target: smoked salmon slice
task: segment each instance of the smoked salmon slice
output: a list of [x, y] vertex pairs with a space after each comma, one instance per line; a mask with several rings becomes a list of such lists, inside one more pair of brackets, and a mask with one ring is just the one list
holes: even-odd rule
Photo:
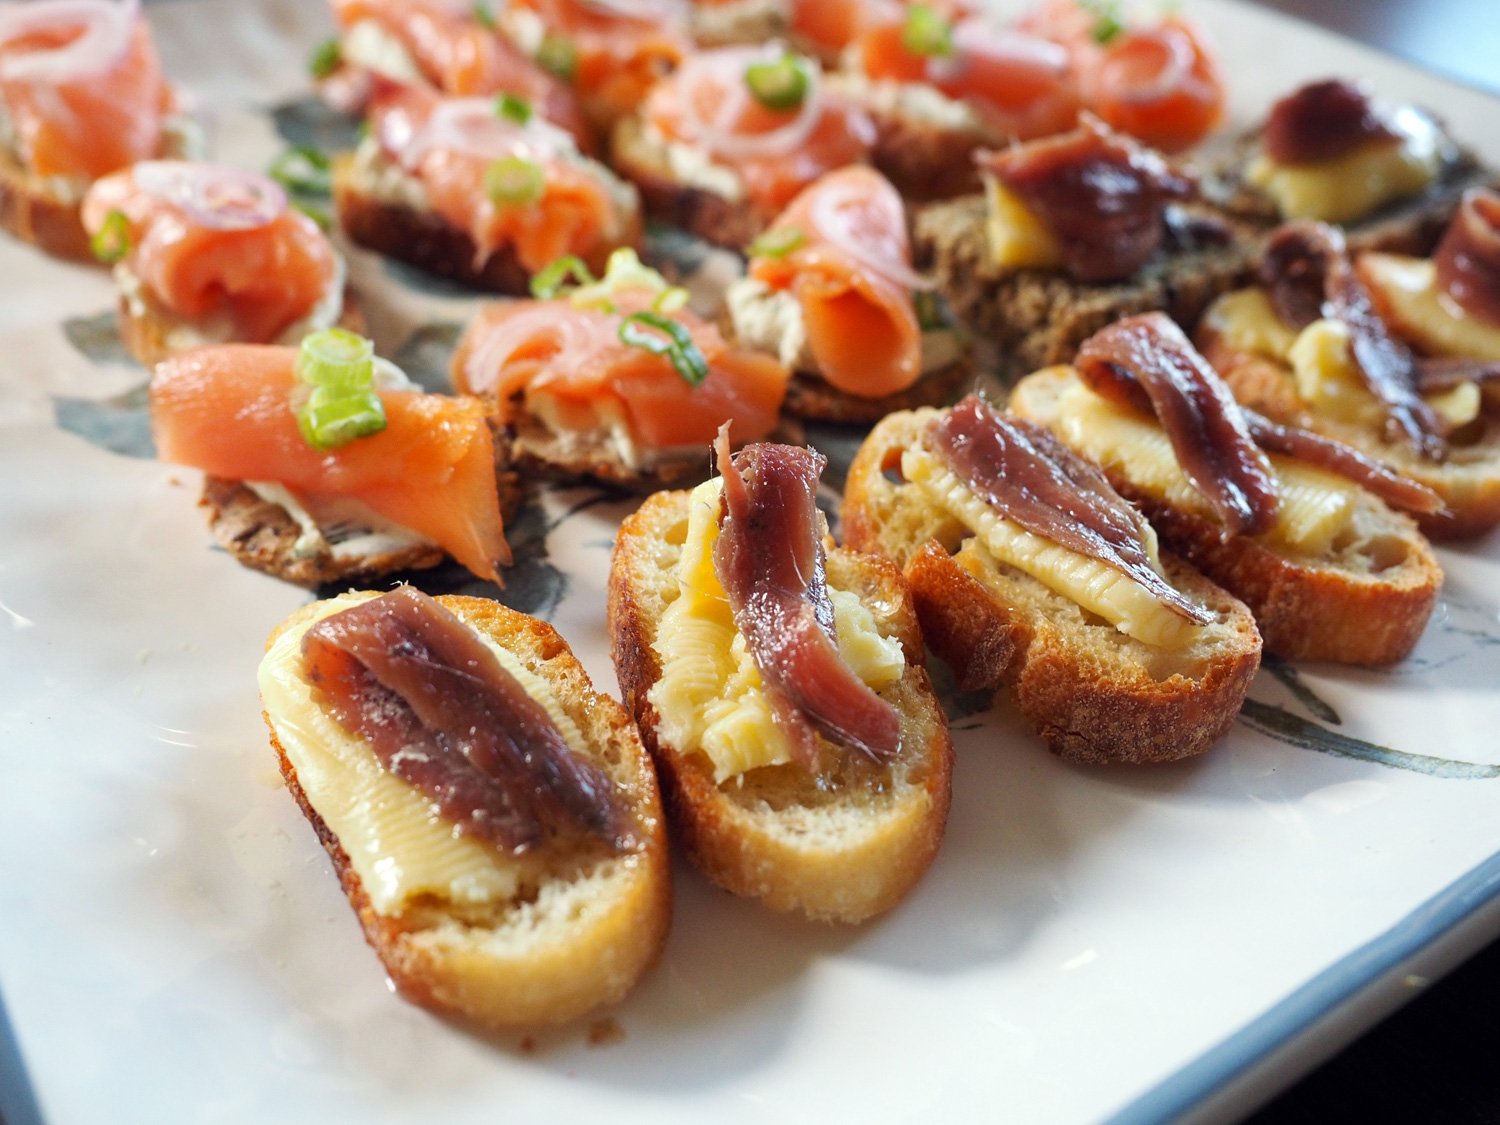
[[7, 21], [0, 23], [0, 101], [9, 119], [21, 163], [36, 176], [94, 179], [162, 152], [164, 118], [176, 111], [176, 98], [162, 73], [148, 24], [133, 6], [102, 0], [86, 3], [5, 5]]
[[773, 357], [732, 348], [715, 327], [683, 309], [669, 316], [688, 333], [708, 364], [707, 378], [691, 386], [667, 358], [621, 340], [622, 319], [650, 309], [657, 294], [624, 292], [614, 298], [614, 311], [577, 307], [567, 298], [543, 301], [501, 301], [488, 306], [470, 324], [453, 358], [454, 387], [465, 393], [494, 396], [500, 422], [511, 423], [520, 410], [565, 424], [571, 418], [582, 428], [597, 428], [603, 419], [622, 419], [636, 445], [657, 452], [689, 446], [706, 448], [725, 421], [731, 422], [731, 440], [738, 444], [761, 439], [775, 426], [790, 374]]
[[493, 440], [480, 402], [407, 390], [379, 391], [387, 421], [385, 430], [322, 454], [302, 439], [292, 405], [300, 384], [295, 371], [298, 351], [290, 347], [232, 344], [199, 349], [157, 364], [150, 386], [152, 429], [160, 459], [194, 467], [212, 476], [239, 481], [274, 482], [310, 499], [338, 497], [357, 500], [383, 518], [431, 539], [476, 575], [499, 582], [498, 565], [510, 562], [500, 509]]
[[335, 250], [313, 220], [288, 206], [283, 192], [267, 178], [234, 169], [175, 161], [148, 161], [104, 177], [92, 186], [83, 205], [84, 226], [94, 238], [112, 235], [122, 240], [120, 265], [162, 308], [189, 322], [227, 316], [235, 341], [269, 343], [320, 306], [342, 273]]
[[903, 203], [895, 188], [874, 169], [857, 165], [831, 172], [803, 191], [779, 217], [757, 245], [776, 248], [781, 252], [752, 253], [749, 275], [775, 291], [789, 291], [800, 305], [810, 350], [820, 375], [834, 387], [851, 395], [873, 398], [896, 393], [912, 385], [922, 375], [921, 330], [912, 291], [925, 283], [912, 270]]

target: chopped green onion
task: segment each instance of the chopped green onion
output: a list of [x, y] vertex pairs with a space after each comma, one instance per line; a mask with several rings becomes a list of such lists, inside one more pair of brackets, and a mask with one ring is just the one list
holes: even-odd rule
[[954, 50], [952, 24], [934, 8], [926, 4], [914, 4], [908, 10], [901, 36], [902, 45], [914, 54], [931, 57], [952, 55]]
[[545, 191], [546, 177], [542, 166], [533, 161], [517, 156], [496, 159], [487, 167], [485, 175], [485, 188], [488, 198], [493, 202], [507, 204], [531, 204], [541, 199]]
[[679, 310], [686, 306], [690, 298], [688, 290], [680, 286], [669, 286], [661, 291], [653, 301], [651, 307], [652, 311], [663, 313], [671, 313]]
[[531, 103], [525, 99], [510, 93], [505, 93], [498, 96], [496, 103], [496, 111], [499, 116], [519, 124], [524, 125], [529, 122], [533, 114], [533, 109]]
[[332, 328], [310, 334], [302, 340], [295, 368], [298, 379], [312, 389], [294, 409], [299, 429], [309, 445], [322, 453], [360, 438], [379, 432], [386, 427], [384, 408], [374, 388], [373, 343], [368, 339], [343, 329]]
[[778, 111], [792, 110], [802, 105], [811, 87], [811, 79], [806, 63], [796, 55], [786, 52], [779, 59], [751, 64], [745, 70], [745, 82], [752, 96], [766, 108]]
[[283, 151], [271, 164], [267, 172], [273, 180], [292, 192], [325, 196], [331, 194], [331, 162], [328, 156], [317, 148], [309, 146], [296, 146]]
[[331, 231], [333, 225], [331, 216], [324, 210], [309, 203], [299, 200], [291, 200], [289, 204], [291, 208], [306, 216], [317, 224], [319, 228], [325, 232]]
[[797, 227], [776, 227], [765, 231], [752, 242], [747, 249], [748, 257], [783, 258], [806, 243], [806, 233]]
[[341, 447], [359, 438], [370, 436], [385, 430], [387, 422], [382, 403], [373, 390], [358, 395], [341, 396], [330, 393], [321, 388], [315, 388], [296, 413], [299, 430], [306, 442], [318, 452], [327, 452]]
[[1122, 19], [1118, 0], [1082, 0], [1082, 7], [1096, 18], [1091, 34], [1096, 43], [1106, 46], [1126, 30], [1125, 24]]
[[555, 260], [532, 278], [530, 285], [532, 296], [538, 299], [550, 299], [560, 295], [568, 288], [595, 284], [596, 280], [586, 264], [578, 256], [568, 255]]
[[707, 360], [683, 325], [655, 312], [638, 312], [623, 318], [618, 331], [619, 339], [627, 345], [641, 348], [653, 354], [666, 357], [680, 376], [691, 386], [697, 387], [707, 378], [709, 371]]
[[128, 219], [124, 212], [116, 209], [107, 213], [99, 229], [91, 236], [90, 245], [95, 258], [106, 264], [113, 264], [119, 262], [130, 252], [130, 228]]
[[919, 327], [924, 331], [944, 330], [951, 327], [952, 321], [945, 303], [939, 295], [931, 291], [918, 291], [913, 294], [913, 304]]
[[541, 67], [564, 81], [571, 82], [576, 73], [578, 61], [577, 49], [571, 40], [548, 33], [542, 40], [533, 58]]
[[477, 0], [472, 9], [474, 19], [484, 28], [491, 31], [497, 30], [498, 26], [494, 12], [489, 3], [484, 0]]
[[323, 79], [329, 77], [340, 65], [342, 61], [341, 43], [335, 38], [329, 38], [315, 47], [309, 58], [309, 71], [314, 79]]

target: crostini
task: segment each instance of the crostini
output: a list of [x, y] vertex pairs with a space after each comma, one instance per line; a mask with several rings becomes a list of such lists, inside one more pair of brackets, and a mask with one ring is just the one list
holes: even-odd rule
[[303, 607], [273, 632], [258, 674], [262, 706], [284, 779], [325, 848], [367, 939], [402, 996], [490, 1028], [561, 1023], [620, 1000], [657, 958], [669, 925], [671, 885], [663, 818], [653, 769], [629, 718], [616, 702], [596, 690], [560, 635], [545, 623], [479, 598], [426, 596], [405, 585], [389, 593], [356, 592]]
[[741, 345], [777, 355], [794, 373], [785, 408], [792, 416], [841, 422], [873, 422], [893, 410], [948, 402], [975, 376], [966, 341], [925, 278], [912, 270], [904, 206], [894, 187], [874, 169], [856, 164], [826, 174], [803, 191], [749, 248], [748, 275], [730, 286], [724, 297], [734, 335]]
[[735, 447], [768, 436], [776, 426], [790, 376], [775, 358], [728, 344], [717, 329], [684, 307], [689, 295], [640, 262], [633, 250], [616, 250], [602, 279], [595, 280], [580, 262], [561, 261], [536, 286], [548, 299], [499, 301], [485, 308], [470, 322], [453, 356], [452, 379], [456, 390], [484, 398], [497, 427], [504, 429], [518, 468], [564, 478], [590, 477], [640, 489], [703, 480], [709, 468], [704, 451], [725, 424]]
[[1442, 507], [1435, 493], [1384, 468], [1349, 447], [1305, 431], [1281, 426], [1237, 405], [1228, 388], [1172, 321], [1157, 312], [1123, 319], [1086, 341], [1072, 366], [1047, 369], [1021, 379], [1010, 396], [1010, 410], [1048, 429], [1073, 450], [1101, 465], [1114, 487], [1143, 510], [1163, 544], [1249, 605], [1269, 652], [1292, 660], [1319, 660], [1370, 666], [1393, 664], [1408, 654], [1427, 626], [1443, 574], [1414, 519], [1391, 505], [1429, 512]]
[[722, 439], [717, 451], [722, 475], [693, 490], [657, 493], [621, 525], [609, 579], [609, 628], [621, 693], [657, 766], [674, 837], [708, 878], [734, 893], [820, 920], [854, 923], [892, 908], [920, 878], [938, 850], [950, 801], [951, 745], [947, 724], [923, 666], [921, 637], [906, 588], [895, 568], [878, 559], [824, 546], [825, 527], [813, 497], [823, 458], [805, 447], [753, 445], [732, 459]]
[[1110, 487], [1099, 470], [1035, 427], [970, 395], [948, 411], [925, 409], [889, 415], [872, 430], [851, 464], [841, 514], [846, 541], [853, 549], [885, 556], [902, 569], [912, 591], [924, 638], [966, 691], [1008, 689], [1043, 741], [1064, 759], [1085, 763], [1152, 763], [1205, 753], [1229, 729], [1260, 663], [1262, 639], [1246, 606], [1175, 555], [1159, 550], [1151, 526]]
[[499, 567], [510, 561], [502, 513], [516, 511], [521, 493], [502, 444], [498, 448], [478, 400], [422, 393], [395, 365], [373, 356], [369, 340], [335, 328], [308, 336], [299, 347], [229, 344], [196, 349], [157, 364], [150, 383], [151, 422], [158, 458], [204, 471], [203, 501], [216, 540], [244, 565], [306, 587], [373, 578], [392, 571], [434, 566], [450, 555], [480, 578], [500, 582]]

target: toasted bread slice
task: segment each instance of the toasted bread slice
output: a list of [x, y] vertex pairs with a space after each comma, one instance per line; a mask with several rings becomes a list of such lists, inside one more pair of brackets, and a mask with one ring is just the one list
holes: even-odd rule
[[1209, 610], [1213, 616], [1184, 647], [1160, 647], [1132, 638], [1034, 577], [1000, 561], [977, 545], [973, 532], [899, 473], [903, 452], [921, 443], [924, 429], [937, 411], [921, 410], [891, 415], [875, 427], [851, 463], [841, 517], [846, 540], [853, 549], [882, 554], [904, 569], [928, 645], [952, 667], [961, 689], [973, 691], [1010, 687], [1021, 709], [1050, 748], [1068, 760], [1089, 763], [1143, 763], [1173, 760], [1205, 752], [1233, 722], [1259, 664], [1261, 640], [1247, 607], [1182, 561], [1163, 553], [1163, 572], [1170, 582]]
[[33, 244], [46, 253], [57, 257], [84, 262], [94, 262], [90, 240], [81, 220], [82, 193], [64, 190], [27, 170], [4, 147], [0, 145], [0, 227], [17, 238]]
[[[1128, 461], [1105, 463], [1105, 472], [1120, 494], [1138, 503], [1167, 547], [1192, 561], [1204, 573], [1243, 600], [1253, 612], [1268, 652], [1293, 660], [1321, 660], [1372, 666], [1391, 664], [1407, 655], [1420, 637], [1431, 614], [1442, 577], [1440, 566], [1413, 519], [1392, 509], [1365, 489], [1350, 484], [1353, 507], [1347, 524], [1318, 555], [1263, 536], [1227, 535], [1205, 506], [1189, 509], [1143, 487]], [[1059, 402], [1080, 380], [1070, 367], [1043, 370], [1021, 380], [1012, 393], [1009, 407], [1017, 414], [1059, 432]]]
[[[367, 754], [365, 770], [380, 773], [388, 785], [405, 788], [422, 808], [423, 797], [382, 771], [371, 752], [312, 703], [297, 663], [302, 633], [317, 619], [345, 605], [378, 595], [357, 593], [303, 607], [272, 634], [260, 673], [265, 716], [287, 785], [320, 838], [372, 948], [403, 995], [418, 1003], [491, 1027], [560, 1023], [621, 999], [659, 956], [672, 909], [670, 868], [658, 791], [651, 764], [625, 711], [593, 688], [586, 673], [552, 626], [483, 599], [448, 597], [437, 599], [483, 638], [505, 650], [542, 682], [582, 736], [583, 745], [571, 747], [607, 772], [640, 845], [617, 856], [580, 843], [566, 849], [547, 844], [517, 858], [466, 837], [472, 851], [439, 870], [465, 877], [423, 886], [413, 895], [366, 882], [373, 864], [383, 885], [409, 855], [351, 857], [352, 841], [341, 840], [329, 823], [348, 813], [349, 794], [336, 788], [341, 773], [323, 768], [317, 740], [328, 731], [341, 737], [342, 754]], [[427, 847], [427, 833], [451, 841], [456, 839], [444, 824], [428, 819], [400, 837], [403, 848]], [[444, 890], [468, 887], [452, 897]]]
[[1159, 309], [1180, 322], [1192, 323], [1216, 296], [1243, 283], [1253, 269], [1254, 241], [1246, 229], [1230, 223], [1226, 242], [1162, 253], [1131, 280], [1114, 283], [1082, 283], [1056, 270], [1026, 269], [1002, 272], [993, 263], [987, 230], [988, 209], [984, 195], [972, 195], [918, 209], [914, 222], [914, 252], [918, 268], [930, 271], [938, 291], [961, 321], [996, 347], [1005, 373], [1015, 375], [1071, 359], [1082, 341], [1117, 318]]
[[678, 571], [689, 514], [689, 491], [654, 494], [620, 527], [609, 579], [609, 627], [623, 702], [634, 715], [657, 766], [674, 835], [696, 866], [721, 887], [781, 911], [797, 911], [820, 921], [855, 923], [892, 908], [915, 884], [933, 860], [942, 837], [950, 801], [952, 751], [947, 722], [923, 666], [920, 634], [905, 584], [889, 564], [835, 548], [826, 555], [829, 587], [852, 592], [874, 613], [880, 634], [897, 639], [907, 660], [899, 679], [879, 691], [901, 714], [901, 749], [895, 762], [882, 766], [846, 761], [831, 783], [821, 783], [796, 764], [763, 765], [716, 783], [714, 769], [704, 753], [669, 744], [663, 736], [663, 718], [647, 695], [662, 676], [657, 630], [669, 602], [679, 595]]

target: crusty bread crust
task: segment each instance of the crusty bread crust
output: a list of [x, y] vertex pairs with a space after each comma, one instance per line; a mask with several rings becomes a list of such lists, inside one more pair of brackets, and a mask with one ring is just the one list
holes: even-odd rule
[[[1166, 547], [1182, 555], [1251, 607], [1268, 652], [1293, 660], [1320, 660], [1371, 666], [1388, 665], [1404, 658], [1418, 641], [1431, 614], [1442, 579], [1440, 566], [1414, 521], [1361, 489], [1350, 533], [1327, 557], [1296, 555], [1263, 539], [1223, 535], [1221, 525], [1206, 515], [1177, 509], [1135, 486], [1124, 470], [1105, 469], [1118, 492], [1139, 504]], [[1055, 423], [1057, 397], [1078, 377], [1068, 368], [1054, 368], [1024, 378], [1011, 393], [1010, 409], [1047, 427]]]
[[1085, 763], [1144, 763], [1174, 760], [1205, 752], [1233, 722], [1259, 664], [1261, 641], [1248, 608], [1185, 563], [1164, 554], [1163, 569], [1171, 582], [1209, 608], [1215, 618], [1185, 650], [1160, 650], [1127, 637], [1035, 579], [974, 551], [969, 531], [898, 475], [901, 452], [917, 443], [936, 410], [892, 415], [876, 426], [851, 463], [841, 516], [847, 543], [855, 549], [886, 555], [904, 569], [928, 645], [952, 667], [961, 690], [977, 691], [1006, 686], [1049, 748], [1068, 760]]
[[81, 219], [81, 200], [69, 200], [58, 196], [44, 180], [31, 173], [0, 146], [0, 228], [53, 256], [88, 263], [95, 262], [90, 240]]
[[656, 763], [673, 833], [694, 864], [719, 886], [780, 911], [797, 911], [820, 921], [855, 923], [892, 908], [910, 891], [933, 860], [942, 837], [950, 801], [952, 750], [947, 723], [922, 663], [921, 636], [908, 594], [897, 572], [885, 562], [836, 549], [827, 554], [829, 585], [856, 592], [907, 652], [907, 668], [901, 681], [881, 692], [902, 714], [902, 749], [896, 762], [883, 769], [846, 761], [830, 786], [821, 786], [797, 765], [762, 767], [716, 786], [711, 767], [702, 753], [684, 754], [659, 738], [660, 717], [647, 695], [662, 673], [653, 644], [665, 604], [676, 592], [675, 566], [688, 513], [688, 491], [655, 494], [621, 525], [609, 578], [609, 623], [613, 657], [625, 706], [635, 716], [646, 746]]
[[1439, 462], [1422, 457], [1401, 441], [1391, 440], [1365, 426], [1326, 417], [1310, 410], [1298, 394], [1291, 368], [1270, 358], [1229, 348], [1214, 332], [1199, 333], [1198, 345], [1240, 401], [1278, 421], [1306, 428], [1350, 445], [1440, 494], [1446, 509], [1437, 513], [1417, 513], [1415, 519], [1422, 533], [1437, 541], [1457, 541], [1476, 538], [1500, 525], [1500, 412], [1487, 397], [1482, 403], [1480, 417], [1451, 437], [1448, 458]]
[[610, 134], [611, 164], [619, 174], [633, 182], [639, 191], [645, 213], [652, 220], [682, 229], [713, 244], [739, 250], [746, 248], [777, 216], [774, 212], [748, 199], [731, 199], [709, 189], [684, 184], [674, 176], [661, 150], [646, 140], [642, 121], [637, 117], [626, 117], [617, 122]]
[[[340, 555], [325, 541], [314, 551], [299, 543], [303, 530], [285, 508], [264, 499], [242, 483], [206, 475], [199, 504], [208, 512], [210, 529], [217, 542], [244, 566], [311, 590], [336, 583], [361, 584], [395, 572], [430, 568], [441, 564], [448, 556], [435, 545], [420, 542], [377, 553]], [[524, 493], [503, 433], [495, 433], [497, 483], [503, 520], [509, 522], [517, 516]]]
[[[286, 784], [326, 850], [367, 939], [404, 997], [492, 1028], [561, 1023], [620, 1000], [659, 957], [671, 912], [671, 879], [663, 816], [654, 772], [628, 715], [611, 699], [595, 691], [585, 671], [552, 626], [483, 599], [443, 596], [438, 601], [512, 652], [551, 685], [563, 707], [583, 732], [591, 759], [606, 768], [643, 844], [639, 851], [617, 858], [585, 854], [548, 857], [545, 872], [521, 900], [497, 905], [489, 919], [445, 915], [440, 905], [421, 903], [396, 916], [377, 913], [345, 851], [303, 789], [278, 738], [273, 715], [265, 716]], [[271, 636], [305, 621], [316, 608], [301, 609]]]
[[1246, 282], [1254, 259], [1254, 241], [1245, 230], [1233, 226], [1228, 244], [1162, 255], [1129, 281], [1101, 284], [1081, 283], [1058, 271], [1032, 270], [998, 273], [992, 263], [986, 228], [987, 204], [981, 194], [919, 208], [914, 218], [914, 254], [918, 268], [930, 271], [938, 290], [964, 324], [996, 346], [1004, 372], [1014, 377], [1040, 367], [1071, 360], [1081, 342], [1114, 320], [1131, 314], [1160, 310], [1181, 323], [1193, 323], [1215, 297]]

